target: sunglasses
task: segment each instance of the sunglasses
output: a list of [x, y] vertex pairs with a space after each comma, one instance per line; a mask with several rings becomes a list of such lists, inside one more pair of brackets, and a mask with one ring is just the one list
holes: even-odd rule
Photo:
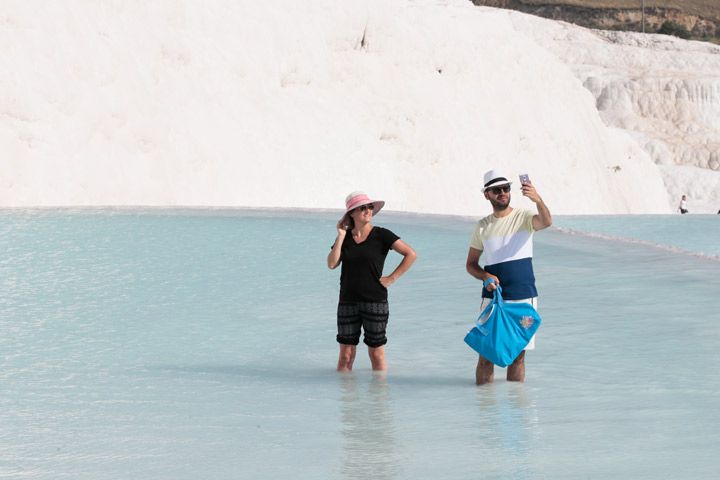
[[354, 209], [353, 211], [357, 211], [364, 212], [367, 210], [375, 211], [374, 210], [374, 204], [370, 203], [372, 204], [363, 205]]
[[493, 187], [488, 189], [488, 191], [495, 195], [499, 195], [501, 193], [508, 193], [512, 190], [511, 189], [510, 185], [503, 185], [505, 186]]

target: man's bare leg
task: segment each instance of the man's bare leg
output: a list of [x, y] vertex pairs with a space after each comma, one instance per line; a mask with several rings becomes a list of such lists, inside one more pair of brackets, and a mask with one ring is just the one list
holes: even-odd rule
[[337, 367], [337, 372], [347, 372], [352, 370], [352, 368], [356, 354], [356, 345], [350, 345], [340, 344], [340, 349], [338, 362]]
[[387, 366], [386, 362], [385, 357], [384, 345], [375, 348], [371, 347], [368, 347], [368, 351], [373, 371], [382, 371], [387, 370]]
[[481, 385], [492, 382], [494, 378], [494, 364], [488, 360], [481, 356], [479, 356], [478, 363], [476, 369], [476, 385]]
[[507, 380], [510, 381], [524, 382], [525, 376], [525, 352], [524, 349], [507, 369]]

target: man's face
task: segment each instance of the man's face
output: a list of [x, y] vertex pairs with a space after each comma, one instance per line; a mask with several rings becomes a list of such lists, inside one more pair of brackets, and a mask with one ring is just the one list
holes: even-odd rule
[[485, 198], [489, 200], [492, 206], [494, 211], [502, 211], [509, 207], [511, 195], [510, 192], [510, 185], [506, 184], [489, 188], [485, 192]]

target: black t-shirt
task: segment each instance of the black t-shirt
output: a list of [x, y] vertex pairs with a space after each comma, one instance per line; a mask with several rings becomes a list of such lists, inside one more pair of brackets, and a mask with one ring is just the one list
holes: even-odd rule
[[399, 237], [391, 231], [381, 227], [374, 226], [365, 241], [359, 244], [355, 242], [350, 232], [345, 236], [341, 250], [340, 301], [355, 302], [381, 302], [387, 300], [387, 289], [379, 282], [383, 269], [386, 256], [392, 245]]

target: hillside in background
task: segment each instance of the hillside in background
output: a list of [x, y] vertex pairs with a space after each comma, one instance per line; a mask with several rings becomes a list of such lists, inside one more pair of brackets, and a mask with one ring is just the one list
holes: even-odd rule
[[[645, 33], [667, 33], [686, 38], [707, 40], [716, 42], [720, 41], [720, 3], [716, 0], [643, 0], [471, 0], [477, 5], [507, 8], [556, 20], [561, 20], [591, 28], [640, 32], [644, 29]], [[644, 17], [642, 8], [644, 2]]]
[[[597, 110], [607, 126], [626, 132], [647, 152], [661, 173], [670, 198], [676, 201], [683, 193], [692, 198], [698, 212], [715, 213], [720, 205], [720, 62], [720, 46], [710, 43], [684, 40], [674, 36], [582, 28], [570, 23], [551, 20], [505, 9], [517, 31], [532, 38], [568, 66], [582, 84], [595, 98]], [[477, 7], [482, 11], [498, 11], [494, 8]]]
[[[528, 172], [554, 214], [631, 214], [672, 213], [680, 194], [688, 194], [693, 213], [716, 213], [720, 200], [720, 46], [668, 36], [594, 30], [505, 9], [478, 7], [465, 0], [262, 2], [216, 1], [211, 6], [188, 0], [150, 2], [85, 2], [70, 10], [58, 3], [17, 2], [0, 5], [0, 45], [7, 74], [0, 75], [0, 207], [73, 206], [179, 206], [339, 209], [348, 192], [360, 189], [387, 200], [387, 210], [475, 216], [489, 211], [481, 191], [483, 171], [501, 166], [511, 177]], [[518, 195], [516, 206], [533, 206]]]

